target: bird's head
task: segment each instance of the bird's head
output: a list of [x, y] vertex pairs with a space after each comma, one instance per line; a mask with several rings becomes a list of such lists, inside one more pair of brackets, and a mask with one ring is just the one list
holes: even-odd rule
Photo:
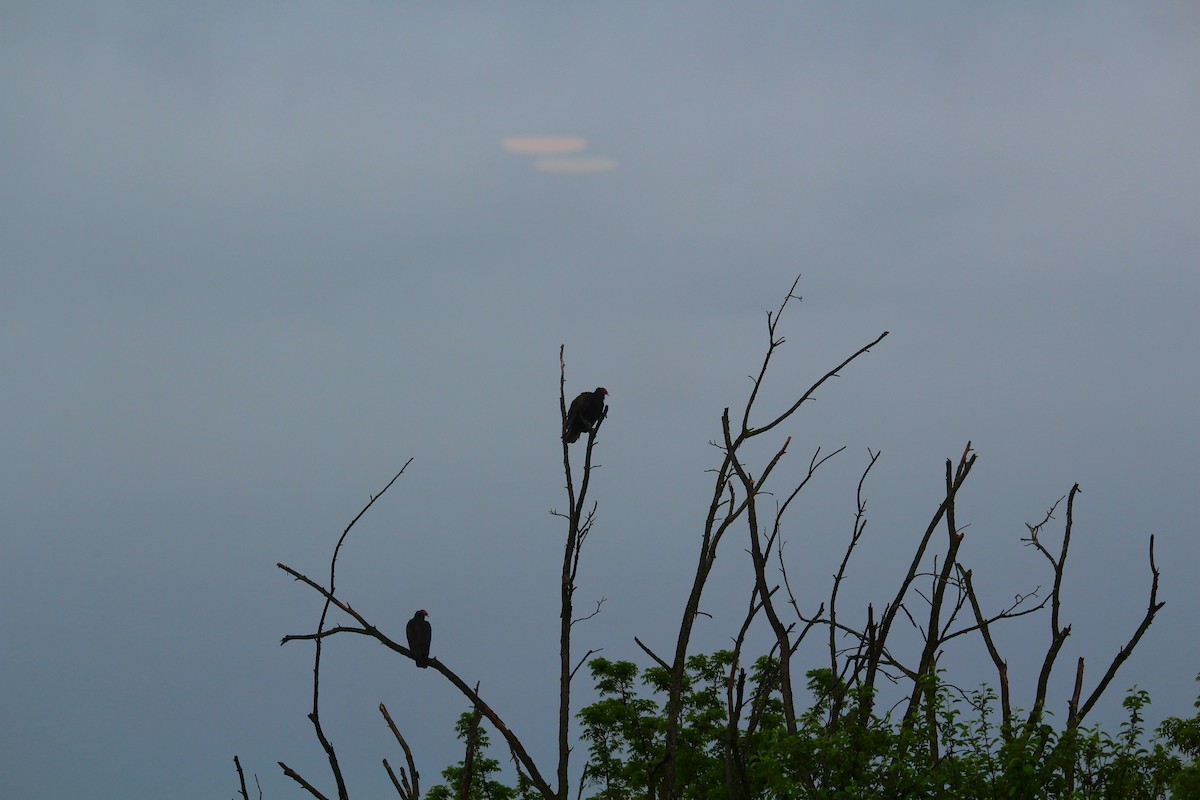
[[596, 395], [603, 398], [608, 395], [608, 390], [602, 387], [598, 387], [595, 391]]
[[417, 612], [415, 616], [421, 618], [429, 616], [429, 612], [423, 609]]

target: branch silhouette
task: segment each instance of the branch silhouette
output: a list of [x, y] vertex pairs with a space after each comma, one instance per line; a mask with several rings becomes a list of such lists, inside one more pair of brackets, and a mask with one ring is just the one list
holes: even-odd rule
[[[340, 626], [311, 634], [293, 634], [282, 637], [281, 645], [289, 642], [325, 638], [335, 635], [352, 634], [367, 636], [374, 639], [390, 650], [415, 661], [415, 654], [372, 624], [359, 612], [348, 603], [337, 598], [324, 587], [298, 571], [282, 563], [278, 563], [277, 567], [322, 595], [328, 602], [354, 619], [359, 626]], [[428, 666], [440, 673], [464, 695], [502, 735], [526, 772], [533, 784], [546, 800], [552, 799], [555, 795], [521, 742], [500, 717], [464, 680], [436, 657], [429, 657]]]

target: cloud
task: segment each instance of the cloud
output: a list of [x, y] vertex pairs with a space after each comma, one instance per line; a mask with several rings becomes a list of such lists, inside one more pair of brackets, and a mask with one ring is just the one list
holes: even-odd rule
[[616, 168], [616, 160], [608, 157], [570, 155], [586, 149], [586, 139], [577, 136], [559, 135], [523, 135], [509, 137], [502, 141], [503, 148], [510, 152], [523, 155], [542, 156], [533, 162], [534, 169], [545, 172], [574, 175], [584, 175], [611, 171]]
[[522, 135], [509, 137], [503, 140], [502, 145], [504, 149], [510, 152], [524, 155], [551, 156], [563, 155], [582, 151], [586, 146], [586, 140], [578, 136], [558, 135]]

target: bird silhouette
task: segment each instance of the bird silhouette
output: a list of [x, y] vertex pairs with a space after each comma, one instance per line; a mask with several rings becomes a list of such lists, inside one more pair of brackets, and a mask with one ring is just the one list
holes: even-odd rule
[[429, 613], [424, 610], [418, 610], [406, 625], [406, 631], [409, 648], [413, 652], [413, 656], [417, 666], [421, 668], [428, 668], [431, 639], [431, 625], [425, 618]]
[[584, 392], [577, 396], [572, 402], [567, 413], [562, 439], [569, 444], [577, 441], [582, 433], [590, 431], [597, 421], [603, 417], [605, 410], [605, 398], [608, 393], [604, 387], [599, 387], [591, 392]]

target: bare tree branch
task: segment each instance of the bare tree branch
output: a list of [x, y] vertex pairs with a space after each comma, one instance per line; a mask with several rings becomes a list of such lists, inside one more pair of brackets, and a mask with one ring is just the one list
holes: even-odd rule
[[404, 752], [408, 768], [408, 773], [412, 776], [411, 785], [402, 766], [400, 773], [403, 784], [403, 791], [398, 783], [386, 759], [382, 761], [403, 800], [419, 800], [420, 794], [420, 780], [411, 749], [393, 721], [385, 705], [380, 702], [379, 709], [389, 728]]
[[[473, 705], [481, 708], [484, 715], [503, 737], [528, 774], [531, 783], [546, 800], [553, 800], [555, 793], [544, 779], [521, 742], [492, 708], [455, 673], [436, 657], [430, 657], [428, 666], [440, 673], [456, 687]], [[355, 633], [372, 637], [389, 649], [411, 659], [416, 660], [411, 650], [395, 641], [378, 629], [349, 604], [336, 599], [326, 589], [292, 568], [280, 563], [279, 568], [324, 596], [335, 606], [351, 616], [360, 624], [360, 628], [345, 628], [338, 631], [344, 633]], [[303, 637], [296, 635], [282, 637], [284, 642], [295, 640]]]
[[411, 796], [411, 790], [402, 767], [401, 770], [401, 778], [398, 779], [387, 758], [383, 758], [382, 763], [391, 781], [399, 796], [404, 800], [410, 800]]
[[[569, 442], [562, 440], [562, 453], [569, 507], [567, 536], [565, 541], [561, 579], [559, 707], [558, 736], [557, 800], [567, 800], [570, 748], [569, 735], [571, 717], [570, 698], [570, 683], [579, 666], [571, 667], [571, 630], [575, 623], [599, 614], [601, 601], [593, 614], [578, 620], [573, 619], [573, 599], [582, 547], [595, 521], [597, 507], [594, 502], [590, 513], [583, 514], [593, 467], [593, 451], [597, 435], [608, 413], [607, 405], [588, 432], [582, 475], [577, 494], [571, 468]], [[568, 411], [565, 390], [565, 346], [560, 345], [560, 409], [562, 428], [566, 429]]]
[[[748, 507], [748, 499], [737, 504], [733, 481], [735, 474], [744, 486], [750, 483], [748, 475], [738, 461], [738, 449], [749, 439], [768, 432], [784, 422], [828, 380], [887, 336], [885, 332], [847, 358], [812, 385], [794, 404], [761, 427], [751, 427], [749, 420], [774, 352], [784, 342], [776, 333], [779, 321], [790, 300], [795, 298], [796, 278], [778, 311], [767, 316], [768, 345], [760, 368], [742, 412], [740, 431], [736, 438], [732, 437], [729, 408], [724, 409], [721, 428], [726, 431], [723, 462], [715, 473], [714, 489], [701, 540], [698, 564], [682, 617], [668, 683], [667, 716], [663, 756], [650, 770], [651, 783], [657, 785], [662, 800], [671, 800], [674, 791], [676, 754], [682, 708], [683, 686], [688, 646], [704, 588], [715, 561], [719, 544], [725, 533]], [[761, 471], [757, 486], [764, 485], [774, 465], [783, 454], [780, 450], [774, 461]]]
[[789, 735], [795, 735], [797, 730], [794, 700], [791, 683], [790, 657], [792, 650], [787, 628], [780, 619], [771, 600], [772, 591], [767, 588], [765, 570], [767, 558], [762, 544], [757, 513], [757, 497], [768, 476], [785, 453], [792, 438], [787, 438], [760, 478], [757, 484], [741, 464], [733, 445], [726, 415], [723, 419], [723, 430], [730, 462], [742, 483], [746, 496], [746, 518], [751, 544], [751, 552], [756, 582], [763, 609], [779, 644], [781, 661], [779, 669], [780, 683], [786, 724]]
[[587, 661], [590, 656], [603, 650], [603, 648], [597, 648], [595, 649], [589, 649], [587, 653], [579, 660], [574, 668], [571, 672], [571, 678], [573, 678], [575, 674]]
[[598, 615], [601, 611], [603, 604], [607, 601], [607, 597], [601, 597], [596, 603], [596, 607], [594, 611], [582, 617], [576, 618], [571, 622], [572, 626], [579, 623], [589, 620]]
[[665, 670], [670, 671], [671, 667], [665, 661], [652, 651], [636, 636], [634, 638], [635, 643], [661, 667]]
[[[959, 483], [958, 478], [965, 475], [971, 448], [969, 441], [958, 466], [952, 473], [952, 463], [947, 459], [945, 466], [946, 500], [943, 505], [948, 541], [946, 556], [940, 570], [935, 576], [929, 602], [930, 606], [924, 646], [917, 669], [918, 676], [931, 678], [935, 675], [937, 653], [942, 643], [939, 634], [942, 627], [939, 622], [952, 572], [962, 537], [957, 527], [955, 514], [956, 508], [955, 500]], [[934, 716], [934, 696], [937, 690], [932, 680], [918, 680], [914, 686], [902, 723], [902, 729], [906, 730], [911, 728], [923, 696], [929, 734], [929, 745], [935, 763], [937, 759], [938, 745], [937, 722]]]
[[[963, 568], [960, 564], [959, 568], [976, 621], [989, 654], [997, 670], [1001, 696], [1001, 734], [1006, 742], [1011, 740], [1012, 713], [1007, 663], [1001, 656], [991, 634], [990, 625], [992, 621], [984, 618], [972, 581], [972, 571]], [[1044, 606], [1044, 600], [1039, 609]]]
[[[836, 637], [838, 631], [837, 614], [837, 598], [850, 560], [867, 526], [866, 501], [863, 495], [863, 488], [870, 472], [882, 453], [868, 451], [869, 461], [860, 476], [856, 490], [856, 508], [851, 537], [833, 581], [828, 604], [828, 643], [831, 675], [837, 675], [843, 671], [839, 670]], [[835, 725], [840, 715], [845, 692], [839, 690], [830, 705], [830, 726]], [[862, 640], [860, 636], [860, 651]]]
[[1160, 574], [1155, 562], [1154, 549], [1154, 537], [1152, 534], [1149, 538], [1149, 562], [1152, 578], [1147, 609], [1137, 628], [1124, 646], [1120, 647], [1102, 678], [1080, 708], [1077, 721], [1081, 723], [1105, 691], [1118, 670], [1132, 652], [1152, 623], [1157, 614], [1165, 605], [1165, 601], [1158, 601], [1157, 596]]
[[326, 755], [337, 786], [339, 800], [348, 800], [348, 795], [342, 771], [333, 745], [326, 735], [320, 722], [319, 709], [320, 683], [320, 669], [322, 649], [322, 633], [335, 590], [335, 575], [337, 559], [341, 548], [352, 528], [384, 493], [394, 484], [412, 462], [411, 457], [379, 493], [370, 497], [369, 501], [350, 522], [341, 534], [335, 547], [330, 562], [329, 592], [318, 622], [314, 653], [312, 710], [308, 716], [317, 737]]
[[590, 762], [585, 762], [581, 775], [576, 800], [582, 800], [582, 793], [586, 784], [587, 774], [590, 766]]
[[[887, 641], [897, 614], [903, 611], [915, 627], [920, 628], [904, 606], [904, 598], [913, 582], [919, 574], [919, 570], [932, 537], [969, 473], [977, 457], [973, 455], [960, 462], [952, 481], [948, 482], [947, 495], [942, 501], [921, 538], [907, 573], [901, 582], [893, 601], [886, 606], [873, 639], [872, 646], [866, 654], [867, 662], [863, 678], [866, 689], [874, 689], [879, 668], [882, 663]], [[870, 694], [862, 706], [864, 714], [869, 714], [873, 703]]]
[[329, 800], [324, 795], [301, 776], [285, 764], [283, 761], [277, 762], [286, 776], [294, 780], [314, 797], [318, 800]]
[[239, 792], [242, 796], [244, 800], [249, 800], [243, 770], [238, 756], [236, 754], [233, 758], [239, 781]]
[[[745, 762], [740, 745], [739, 723], [744, 706], [745, 669], [740, 667], [741, 653], [747, 633], [762, 604], [758, 599], [760, 587], [756, 580], [752, 590], [747, 613], [735, 639], [726, 686], [726, 702], [727, 722], [724, 746], [726, 785], [730, 798], [741, 800], [749, 797], [750, 791]], [[747, 730], [747, 737], [751, 735], [753, 731]], [[778, 591], [776, 586], [771, 592]]]
[[1076, 495], [1081, 491], [1079, 485], [1075, 483], [1067, 496], [1067, 510], [1063, 538], [1058, 556], [1054, 557], [1040, 541], [1039, 534], [1043, 526], [1050, 520], [1061, 499], [1052, 506], [1041, 523], [1035, 526], [1028, 526], [1031, 536], [1023, 541], [1033, 546], [1050, 561], [1054, 574], [1054, 582], [1050, 597], [1051, 609], [1051, 641], [1044, 656], [1037, 683], [1033, 704], [1026, 722], [1026, 730], [1031, 731], [1042, 718], [1051, 674], [1059, 652], [1071, 632], [1071, 626], [1061, 627], [1062, 585], [1073, 526], [1073, 505]]

